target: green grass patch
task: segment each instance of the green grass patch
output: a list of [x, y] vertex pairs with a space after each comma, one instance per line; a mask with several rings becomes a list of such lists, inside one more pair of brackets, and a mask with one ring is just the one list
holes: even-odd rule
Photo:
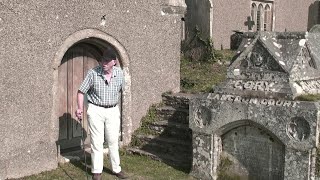
[[320, 94], [308, 94], [304, 95], [301, 95], [296, 97], [295, 100], [304, 101], [319, 101], [320, 99]]
[[[141, 124], [140, 127], [133, 133], [136, 134], [155, 135], [153, 130], [149, 129], [148, 125], [153, 122], [157, 121], [158, 120], [157, 115], [156, 108], [162, 105], [160, 104], [156, 105], [152, 105], [149, 109], [147, 113], [141, 120]], [[135, 139], [131, 140], [134, 141], [134, 140]]]
[[138, 147], [143, 145], [143, 142], [136, 136], [139, 135], [158, 135], [157, 132], [149, 128], [149, 124], [158, 120], [157, 115], [156, 108], [162, 105], [161, 102], [160, 104], [154, 105], [152, 105], [149, 109], [147, 113], [141, 120], [141, 124], [139, 128], [133, 133], [131, 141], [130, 146], [136, 146]]
[[[130, 175], [130, 180], [196, 180], [184, 172], [177, 170], [170, 166], [164, 163], [157, 161], [151, 159], [145, 156], [133, 155], [129, 154], [121, 153], [121, 163], [122, 168], [126, 173]], [[86, 179], [86, 177], [84, 161], [79, 161], [75, 162], [60, 165], [57, 169], [50, 171], [44, 172], [40, 174], [22, 178], [20, 179], [27, 180], [68, 180], [73, 179], [75, 180]], [[113, 175], [109, 173], [111, 173], [109, 159], [105, 158], [104, 168], [105, 168], [102, 174], [102, 179], [118, 179]], [[88, 172], [92, 171], [88, 167]], [[89, 167], [92, 164], [89, 161]], [[89, 177], [90, 179], [91, 173], [89, 173]]]
[[218, 178], [216, 179], [221, 180], [241, 180], [241, 179], [238, 175], [230, 174], [228, 171], [230, 167], [231, 165], [232, 167], [233, 162], [226, 157], [222, 157], [220, 161], [220, 164], [218, 168]]
[[182, 93], [183, 92], [190, 93], [207, 92], [211, 92], [214, 85], [216, 85], [226, 79], [226, 75], [227, 65], [211, 62], [193, 61], [183, 58], [181, 60], [181, 67], [180, 71], [181, 77], [180, 84]]
[[232, 50], [226, 49], [224, 50], [214, 50], [215, 57], [216, 59], [221, 61], [224, 62], [230, 62], [232, 59], [236, 54], [236, 52]]

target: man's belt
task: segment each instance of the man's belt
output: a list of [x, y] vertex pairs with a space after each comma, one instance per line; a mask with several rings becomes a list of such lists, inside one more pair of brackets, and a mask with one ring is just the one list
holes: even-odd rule
[[91, 102], [91, 101], [87, 101], [90, 103], [97, 106], [105, 108], [111, 108], [117, 106], [117, 104], [113, 105], [99, 105]]

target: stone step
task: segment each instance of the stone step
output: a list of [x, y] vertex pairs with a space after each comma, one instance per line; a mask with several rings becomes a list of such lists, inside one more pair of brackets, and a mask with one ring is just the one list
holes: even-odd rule
[[156, 108], [156, 111], [157, 117], [159, 121], [164, 120], [166, 120], [170, 122], [173, 122], [185, 124], [189, 124], [189, 110], [187, 109], [179, 108], [175, 108], [171, 106], [164, 106]]
[[169, 106], [171, 106], [175, 108], [181, 108], [188, 109], [189, 107], [189, 100], [195, 96], [193, 94], [179, 93], [169, 94], [171, 93], [165, 93], [162, 95], [162, 99], [163, 103]]
[[186, 172], [188, 172], [191, 170], [192, 162], [192, 153], [191, 155], [181, 156], [175, 156], [169, 155], [165, 153], [161, 153], [153, 151], [148, 151], [142, 150], [138, 148], [134, 147], [128, 147], [130, 148], [126, 148], [126, 151], [130, 153], [135, 154], [147, 156], [155, 160], [157, 160], [161, 162], [163, 162], [173, 167], [177, 168]]
[[161, 137], [179, 137], [179, 139], [187, 140], [191, 140], [192, 138], [192, 132], [189, 128], [187, 124], [183, 124], [174, 122], [164, 121], [157, 121], [148, 124], [149, 129], [153, 131], [155, 133], [153, 134], [161, 135]]
[[[145, 121], [143, 127], [145, 131], [140, 131], [140, 134], [133, 134], [131, 146], [125, 149], [133, 153], [148, 156], [154, 159], [162, 161], [172, 166], [189, 170], [191, 169], [192, 161], [192, 132], [189, 128], [189, 99], [193, 97], [193, 95], [181, 93], [175, 94], [163, 94], [163, 100], [164, 106], [158, 107], [155, 108], [155, 121]], [[150, 135], [144, 135], [143, 133], [146, 133]]]
[[150, 135], [134, 135], [135, 141], [136, 142], [131, 145], [138, 147], [143, 150], [153, 151], [154, 150], [160, 153], [167, 153], [172, 155], [187, 154], [191, 154], [192, 148], [192, 140], [185, 140], [174, 138], [165, 137]]

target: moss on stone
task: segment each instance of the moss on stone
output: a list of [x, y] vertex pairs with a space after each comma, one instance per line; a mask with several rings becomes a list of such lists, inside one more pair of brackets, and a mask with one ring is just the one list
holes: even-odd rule
[[[157, 104], [159, 105], [152, 105], [149, 109], [146, 115], [141, 119], [141, 123], [140, 128], [137, 129], [134, 133], [134, 135], [137, 134], [151, 135], [155, 135], [156, 132], [149, 128], [149, 124], [158, 120], [156, 109], [156, 108], [160, 106], [162, 104]], [[132, 141], [134, 140], [133, 138]]]
[[301, 95], [296, 97], [295, 100], [304, 101], [319, 101], [320, 99], [320, 94], [304, 94], [306, 95]]
[[225, 157], [221, 157], [220, 162], [218, 169], [218, 176], [217, 180], [241, 180], [241, 177], [237, 175], [233, 174], [230, 174], [228, 171], [230, 167], [233, 163], [229, 158]]

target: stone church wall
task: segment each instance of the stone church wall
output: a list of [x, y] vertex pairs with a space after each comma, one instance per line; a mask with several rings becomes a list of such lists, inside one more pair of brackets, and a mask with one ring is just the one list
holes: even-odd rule
[[[316, 20], [313, 20], [319, 18], [317, 17], [319, 9], [312, 6], [318, 6], [318, 2], [313, 0], [308, 0], [304, 1], [298, 1], [294, 3], [290, 1], [274, 1], [276, 10], [275, 14], [276, 18], [275, 23], [275, 31], [282, 32], [286, 30], [289, 31], [305, 31], [309, 30], [312, 26], [312, 25], [317, 24]], [[308, 22], [308, 21], [314, 21], [309, 23]]]
[[[186, 16], [186, 39], [188, 39], [189, 31], [193, 29], [197, 25], [206, 38], [211, 34], [215, 49], [230, 49], [230, 36], [234, 33], [233, 30], [244, 32], [248, 32], [247, 17], [251, 15], [251, 0], [241, 1], [236, 2], [229, 0], [212, 0], [196, 1], [186, 0], [188, 10]], [[318, 1], [311, 0], [301, 1], [297, 1], [293, 3], [289, 0], [273, 0], [275, 21], [274, 24], [274, 31], [280, 32], [289, 31], [307, 31], [314, 25], [318, 23], [319, 19], [318, 14], [319, 9], [318, 5]], [[207, 26], [210, 24], [205, 24], [202, 22], [210, 20], [211, 26]], [[210, 11], [210, 6], [211, 8], [211, 14]]]
[[55, 117], [54, 103], [56, 99], [54, 87], [57, 68], [54, 61], [57, 52], [65, 42], [70, 35], [82, 30], [91, 29], [102, 32], [116, 39], [125, 49], [129, 57], [131, 77], [132, 112], [129, 112], [132, 123], [131, 133], [139, 126], [139, 122], [149, 106], [160, 101], [162, 93], [168, 91], [179, 91], [179, 72], [181, 17], [173, 12], [164, 11], [171, 7], [170, 1], [155, 0], [151, 3], [143, 0], [125, 1], [110, 0], [106, 1], [81, 1], [75, 0], [41, 1], [32, 0], [28, 1], [6, 1], [0, 3], [0, 72], [1, 76], [0, 91], [1, 112], [0, 131], [0, 142], [1, 146], [0, 157], [0, 179], [21, 177], [57, 167], [57, 149], [56, 144], [58, 129], [58, 121]]
[[229, 49], [230, 47], [230, 37], [233, 33], [232, 30], [247, 31], [247, 26], [246, 28], [245, 23], [247, 20], [247, 16], [251, 15], [250, 14], [250, 1], [240, 1], [236, 3], [233, 2], [235, 1], [229, 0], [217, 0], [219, 1], [214, 1], [213, 6], [214, 7], [213, 14], [213, 37], [214, 47], [218, 49]]

